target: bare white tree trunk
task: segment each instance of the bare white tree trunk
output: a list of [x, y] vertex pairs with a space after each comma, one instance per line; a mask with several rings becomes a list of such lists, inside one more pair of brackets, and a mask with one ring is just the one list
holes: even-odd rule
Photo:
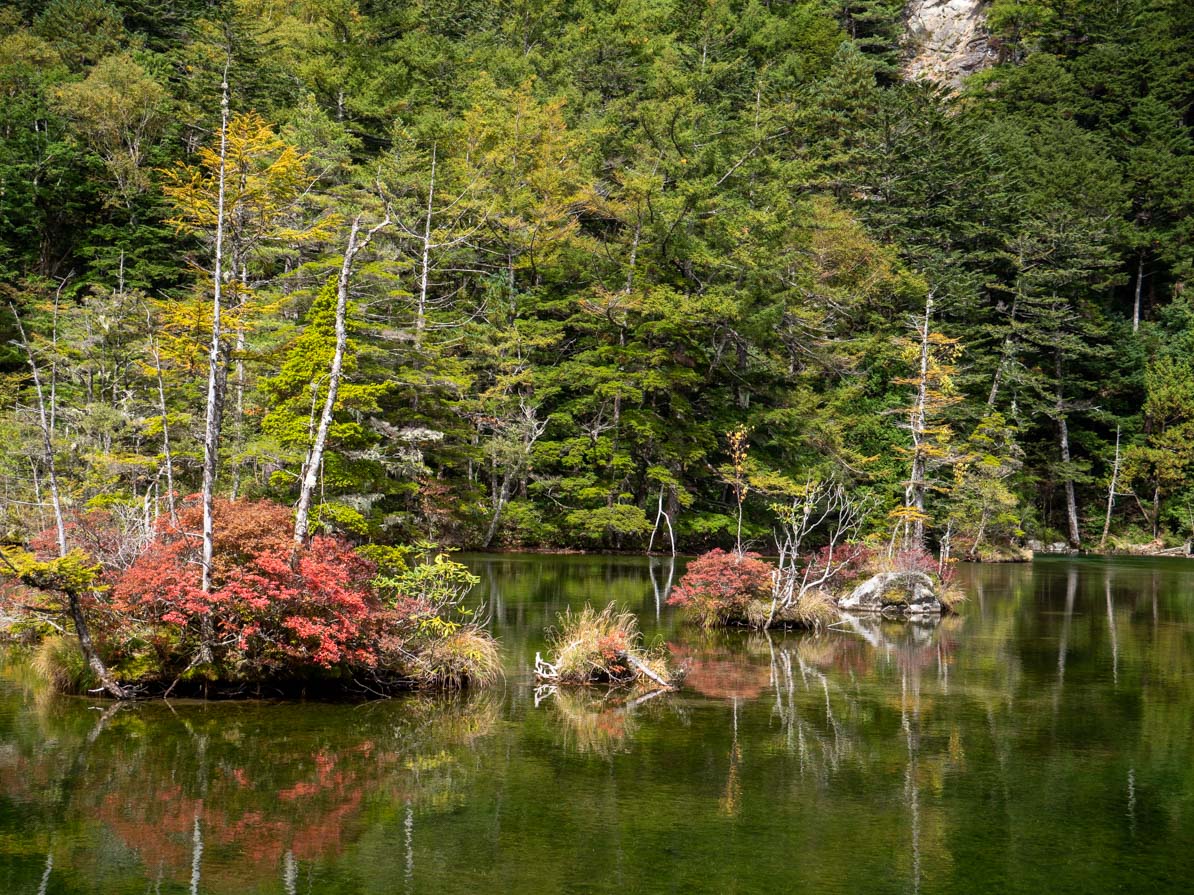
[[494, 538], [505, 506], [510, 496], [514, 471], [508, 470], [503, 475], [500, 488], [496, 489], [493, 500], [494, 512], [486, 534], [481, 546], [487, 549], [491, 544]]
[[[60, 557], [65, 557], [68, 552], [65, 524], [57, 477], [51, 418], [54, 407], [54, 395], [48, 411], [43, 389], [39, 366], [15, 306], [9, 303], [17, 326], [21, 344], [27, 356], [34, 384], [38, 407], [38, 417], [56, 530], [57, 544]], [[94, 646], [79, 595], [75, 590], [63, 590], [67, 603], [67, 611], [73, 622], [83, 658], [106, 690], [114, 697], [122, 699], [129, 695], [110, 673]]]
[[420, 288], [416, 311], [414, 340], [416, 349], [421, 348], [424, 330], [426, 325], [426, 311], [428, 298], [431, 266], [433, 205], [435, 190], [436, 164], [436, 148], [433, 144], [432, 148], [430, 178], [425, 219], [421, 243]]
[[[23, 323], [14, 305], [10, 304], [10, 309], [16, 322], [21, 344], [26, 354], [32, 375], [38, 406], [39, 429], [42, 436], [43, 458], [47, 472], [47, 480], [55, 522], [59, 556], [65, 556], [68, 551], [64, 520], [57, 478], [51, 419], [52, 410], [48, 410], [43, 389], [40, 370], [31, 345], [24, 330]], [[55, 397], [51, 395], [51, 403]]]
[[1063, 393], [1062, 377], [1063, 371], [1062, 355], [1059, 350], [1056, 355], [1057, 392], [1055, 410], [1058, 427], [1060, 459], [1064, 468], [1063, 472], [1067, 519], [1070, 546], [1075, 548], [1081, 545], [1079, 522], [1073, 478], [1069, 470], [1071, 455], [1067, 418]]
[[[856, 536], [869, 510], [869, 504], [852, 496], [840, 482], [817, 482], [809, 479], [802, 496], [794, 501], [782, 523], [782, 533], [776, 537], [778, 564], [772, 575], [772, 602], [763, 628], [770, 628], [778, 617], [796, 608], [805, 595], [827, 584], [840, 573], [850, 558], [842, 549], [849, 540]], [[826, 541], [823, 566], [812, 557], [802, 556], [801, 551], [808, 536], [819, 529], [826, 533]]]
[[481, 547], [488, 548], [495, 537], [502, 513], [513, 491], [513, 486], [523, 472], [535, 445], [547, 427], [547, 420], [539, 420], [536, 415], [536, 407], [520, 398], [519, 415], [516, 419], [504, 421], [497, 437], [509, 439], [512, 449], [506, 457], [499, 487], [496, 473], [501, 461], [495, 457], [493, 461], [495, 473], [493, 484], [493, 507], [494, 513]]
[[1134, 299], [1132, 327], [1133, 333], [1138, 332], [1141, 313], [1142, 285], [1144, 273], [1144, 262], [1145, 252], [1141, 248], [1138, 259], [1138, 269], [1135, 288]]
[[295, 556], [307, 539], [310, 506], [319, 478], [327, 437], [334, 415], [342, 373], [344, 355], [347, 347], [347, 309], [353, 263], [356, 255], [368, 245], [377, 232], [390, 224], [388, 213], [383, 221], [360, 237], [361, 215], [357, 216], [352, 223], [347, 246], [337, 282], [337, 302], [335, 314], [335, 346], [329, 372], [328, 389], [314, 438], [305, 461], [295, 519], [294, 544]]
[[[204, 592], [210, 592], [212, 587], [212, 565], [214, 549], [214, 493], [217, 475], [223, 397], [222, 393], [223, 339], [221, 322], [222, 304], [226, 182], [227, 140], [229, 109], [228, 63], [226, 60], [221, 88], [221, 120], [216, 223], [213, 274], [212, 335], [209, 354], [206, 402], [202, 488], [202, 552], [201, 587]], [[205, 643], [202, 650], [204, 654], [210, 654], [210, 645]]]
[[933, 292], [927, 294], [923, 322], [918, 326], [920, 342], [919, 371], [916, 396], [910, 415], [910, 427], [913, 445], [910, 475], [905, 494], [905, 506], [914, 508], [917, 512], [910, 529], [905, 519], [905, 547], [924, 546], [924, 504], [927, 470], [927, 458], [924, 443], [927, 425], [928, 381], [930, 354], [931, 317], [933, 302]]
[[661, 521], [666, 522], [669, 536], [672, 557], [676, 556], [676, 547], [674, 537], [674, 533], [669, 514], [664, 510], [663, 497], [664, 489], [661, 485], [658, 497], [657, 515], [653, 529], [649, 541], [647, 554], [653, 553], [653, 544]]
[[1102, 533], [1099, 544], [1100, 551], [1104, 549], [1109, 533], [1117, 490], [1121, 461], [1121, 453], [1120, 449], [1121, 435], [1121, 427], [1117, 426], [1115, 453], [1111, 478], [1108, 491], [1108, 496], [1104, 527]]

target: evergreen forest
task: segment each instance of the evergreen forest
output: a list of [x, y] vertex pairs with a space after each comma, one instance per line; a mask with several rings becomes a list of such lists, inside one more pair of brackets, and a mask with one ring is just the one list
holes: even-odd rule
[[[1194, 5], [1178, 0], [993, 0], [985, 10], [991, 63], [953, 84], [905, 77], [904, 3], [866, 0], [6, 0], [0, 10], [0, 531], [6, 544], [25, 544], [56, 524], [63, 556], [71, 520], [96, 509], [149, 530], [165, 517], [203, 528], [209, 575], [213, 501], [268, 501], [297, 511], [296, 542], [317, 531], [357, 544], [691, 552], [733, 546], [773, 550], [774, 506], [830, 481], [859, 516], [858, 533], [884, 543], [902, 526], [960, 558], [1007, 559], [1032, 541], [1084, 549], [1161, 549], [1194, 536]], [[203, 518], [186, 501], [203, 494]]]

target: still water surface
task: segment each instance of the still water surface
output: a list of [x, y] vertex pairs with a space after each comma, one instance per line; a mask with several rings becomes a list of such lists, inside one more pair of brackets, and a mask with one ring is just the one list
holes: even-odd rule
[[[1194, 889], [1194, 565], [1178, 560], [1045, 560], [1026, 566], [961, 568], [969, 598], [959, 616], [925, 629], [892, 624], [812, 635], [706, 634], [681, 626], [664, 602], [671, 561], [601, 557], [471, 556], [508, 657], [505, 685], [474, 697], [402, 699], [361, 705], [156, 702], [120, 708], [42, 693], [15, 662], [0, 675], [0, 893], [635, 893], [1189, 892]], [[692, 668], [684, 692], [631, 707], [583, 693], [536, 696], [529, 669], [545, 627], [564, 606], [611, 600], [627, 603]]]

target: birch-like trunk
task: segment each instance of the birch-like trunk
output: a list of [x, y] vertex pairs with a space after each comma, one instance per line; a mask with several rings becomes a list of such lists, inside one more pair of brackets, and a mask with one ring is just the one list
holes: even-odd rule
[[47, 483], [49, 488], [56, 529], [56, 537], [60, 557], [66, 555], [68, 551], [64, 520], [58, 487], [51, 421], [52, 410], [48, 410], [43, 389], [40, 370], [23, 326], [23, 322], [16, 310], [15, 306], [10, 303], [10, 308], [16, 323], [21, 345], [25, 352], [32, 376], [38, 408], [39, 431], [42, 436], [43, 458], [47, 472]]
[[652, 555], [654, 540], [657, 534], [661, 520], [666, 522], [671, 546], [671, 554], [674, 558], [676, 554], [676, 547], [673, 530], [669, 514], [665, 511], [663, 500], [664, 489], [661, 485], [658, 497], [657, 516], [655, 522], [649, 541], [647, 554]]
[[1117, 426], [1115, 453], [1111, 478], [1108, 491], [1108, 496], [1104, 526], [1099, 544], [1099, 550], [1103, 550], [1108, 537], [1114, 507], [1121, 461], [1120, 443], [1121, 439], [1121, 428]]
[[1063, 371], [1062, 356], [1060, 350], [1056, 355], [1057, 394], [1055, 407], [1058, 429], [1060, 458], [1063, 466], [1064, 486], [1070, 547], [1080, 547], [1081, 542], [1074, 484], [1069, 468], [1071, 461], [1071, 453], [1068, 426], [1063, 395], [1063, 384], [1062, 377]]
[[[222, 304], [226, 182], [227, 140], [229, 109], [228, 63], [226, 63], [221, 88], [221, 120], [216, 224], [213, 273], [212, 334], [208, 362], [202, 488], [202, 532], [201, 587], [204, 592], [210, 592], [212, 587], [212, 567], [214, 548], [214, 495], [217, 473], [223, 398], [222, 394], [223, 338], [221, 318]], [[206, 654], [210, 654], [210, 645], [205, 643], [202, 650]]]
[[924, 512], [925, 482], [927, 474], [927, 459], [924, 444], [927, 422], [928, 383], [931, 322], [933, 297], [931, 292], [927, 295], [923, 321], [920, 333], [920, 351], [917, 393], [910, 419], [913, 447], [910, 475], [905, 498], [906, 506], [914, 508], [918, 512], [912, 523], [910, 537], [906, 528], [905, 547], [922, 546], [924, 541]]
[[487, 549], [491, 544], [495, 536], [502, 512], [510, 496], [512, 481], [512, 475], [508, 473], [503, 476], [500, 489], [495, 489], [494, 506], [494, 514], [492, 518], [485, 537], [481, 545], [483, 549]]
[[1141, 314], [1142, 292], [1142, 285], [1144, 273], [1144, 265], [1145, 253], [1142, 248], [1138, 257], [1138, 268], [1134, 296], [1132, 329], [1134, 333], [1138, 332]]
[[[40, 370], [20, 318], [15, 307], [10, 305], [17, 326], [21, 344], [26, 353], [34, 384], [38, 407], [38, 417], [51, 500], [54, 516], [59, 557], [66, 557], [68, 550], [64, 517], [58, 485], [51, 422], [53, 407], [53, 397], [48, 411], [42, 384]], [[81, 602], [79, 594], [73, 590], [66, 590], [67, 611], [74, 625], [83, 658], [109, 694], [118, 699], [127, 698], [129, 694], [111, 674], [95, 649]]]
[[433, 208], [436, 172], [436, 148], [433, 144], [431, 158], [431, 165], [427, 204], [421, 243], [420, 289], [416, 308], [414, 341], [416, 349], [421, 349], [426, 322], [427, 304], [430, 284]]
[[352, 223], [347, 246], [337, 282], [337, 302], [335, 314], [335, 346], [329, 372], [328, 389], [313, 440], [305, 461], [298, 502], [296, 508], [294, 535], [294, 558], [306, 542], [312, 498], [319, 480], [328, 433], [333, 420], [342, 374], [343, 362], [347, 344], [347, 309], [353, 263], [357, 254], [367, 246], [377, 232], [390, 224], [388, 213], [383, 221], [360, 237], [361, 216], [357, 216]]

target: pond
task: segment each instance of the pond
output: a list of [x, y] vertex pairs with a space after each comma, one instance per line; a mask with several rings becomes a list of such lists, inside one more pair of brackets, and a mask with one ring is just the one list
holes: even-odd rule
[[[968, 599], [959, 615], [927, 628], [887, 623], [814, 635], [705, 634], [682, 626], [662, 601], [680, 571], [670, 560], [574, 556], [471, 556], [507, 658], [505, 684], [477, 696], [406, 698], [360, 705], [154, 702], [123, 707], [44, 693], [21, 663], [10, 659], [0, 681], [0, 893], [497, 893], [1012, 892], [1189, 891], [1194, 879], [1194, 566], [1184, 561], [1046, 559], [1030, 565], [960, 568]], [[530, 670], [544, 630], [561, 608], [612, 599], [625, 603], [692, 668], [683, 692], [631, 706], [596, 694], [536, 693]]]

